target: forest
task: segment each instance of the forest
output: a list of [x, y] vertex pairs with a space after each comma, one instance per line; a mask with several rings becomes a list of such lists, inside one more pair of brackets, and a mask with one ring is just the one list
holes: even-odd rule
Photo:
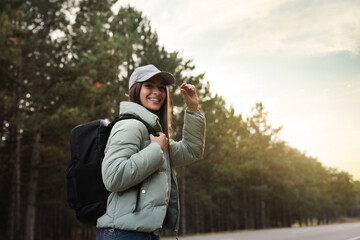
[[[211, 92], [204, 73], [195, 75], [195, 62], [185, 58], [177, 51], [167, 51], [165, 46], [161, 46], [156, 31], [143, 13], [130, 6], [121, 7], [117, 13], [110, 10], [116, 0], [70, 0], [66, 1], [50, 0], [6, 0], [0, 2], [0, 136], [0, 229], [3, 239], [16, 240], [51, 239], [55, 240], [76, 239], [95, 239], [96, 228], [79, 223], [67, 203], [66, 184], [66, 174], [70, 161], [69, 135], [72, 128], [79, 124], [102, 118], [112, 119], [118, 114], [120, 101], [126, 100], [128, 79], [134, 68], [151, 63], [160, 69], [173, 73], [177, 81], [175, 85], [170, 87], [173, 118], [173, 139], [181, 139], [184, 105], [179, 93], [179, 87], [183, 81], [197, 86], [200, 108], [207, 118], [206, 146], [203, 160], [189, 166], [177, 169], [180, 191], [181, 212], [180, 235], [235, 230], [301, 226], [337, 222], [341, 217], [360, 218], [360, 182], [354, 180], [349, 173], [324, 166], [316, 159], [290, 146], [277, 136], [282, 126], [271, 126], [267, 121], [267, 110], [262, 102], [255, 102], [250, 115], [235, 114], [233, 107], [228, 107], [223, 97]], [[162, 236], [173, 235], [172, 231], [162, 230]]]

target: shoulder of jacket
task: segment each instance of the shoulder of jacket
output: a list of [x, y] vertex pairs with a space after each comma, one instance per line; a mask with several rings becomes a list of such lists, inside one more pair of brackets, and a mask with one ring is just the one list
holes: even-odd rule
[[134, 119], [125, 119], [117, 122], [113, 127], [111, 131], [112, 133], [111, 135], [116, 132], [119, 131], [134, 132], [132, 133], [147, 131], [147, 130], [144, 124], [138, 120]]

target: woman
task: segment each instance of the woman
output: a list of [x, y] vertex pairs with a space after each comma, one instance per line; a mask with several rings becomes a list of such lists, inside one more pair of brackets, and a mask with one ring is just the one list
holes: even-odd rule
[[170, 131], [170, 103], [168, 86], [176, 81], [170, 73], [158, 70], [154, 65], [147, 65], [135, 69], [129, 80], [129, 102], [120, 102], [120, 114], [131, 114], [139, 116], [153, 127], [159, 136], [150, 135], [143, 123], [134, 119], [123, 120], [116, 123], [112, 129], [105, 151], [105, 155], [102, 165], [102, 175], [105, 186], [111, 193], [108, 199], [106, 213], [98, 219], [97, 224], [98, 229], [97, 240], [114, 239], [160, 239], [159, 230], [163, 228], [171, 229], [177, 233], [179, 225], [180, 210], [177, 181], [173, 168], [201, 159], [203, 154], [205, 134], [205, 118], [198, 108], [198, 101], [194, 85], [184, 84], [180, 87], [181, 95], [187, 106], [184, 117], [183, 136], [182, 140], [178, 142], [169, 139]]

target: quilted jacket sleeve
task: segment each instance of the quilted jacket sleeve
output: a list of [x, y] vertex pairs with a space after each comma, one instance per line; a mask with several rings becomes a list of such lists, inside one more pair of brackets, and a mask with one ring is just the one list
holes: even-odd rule
[[136, 120], [121, 120], [113, 127], [109, 137], [105, 151], [105, 156], [102, 163], [102, 175], [104, 184], [107, 189], [112, 192], [116, 192], [123, 191], [141, 182], [155, 171], [160, 168], [164, 161], [163, 153], [158, 143], [152, 143], [142, 149], [142, 145], [145, 140], [149, 139], [149, 135], [145, 126], [140, 122]]
[[175, 167], [185, 165], [194, 161], [200, 160], [203, 156], [204, 149], [205, 145], [205, 136], [206, 120], [204, 115], [200, 112], [193, 112], [186, 109], [184, 117], [184, 123], [182, 136], [182, 140], [178, 142], [172, 141], [170, 142], [171, 146], [171, 150], [173, 155], [173, 160]]

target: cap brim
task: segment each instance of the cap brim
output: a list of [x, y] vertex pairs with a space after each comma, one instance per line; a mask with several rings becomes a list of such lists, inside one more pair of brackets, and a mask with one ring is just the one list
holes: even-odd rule
[[163, 72], [163, 71], [155, 75], [160, 75], [164, 80], [166, 85], [171, 85], [175, 83], [175, 79], [173, 75], [167, 72]]
[[150, 73], [142, 77], [141, 79], [137, 80], [137, 82], [144, 82], [157, 75], [159, 75], [164, 79], [165, 83], [165, 85], [171, 85], [175, 83], [175, 79], [173, 75], [168, 72], [162, 71], [161, 72], [155, 73]]

